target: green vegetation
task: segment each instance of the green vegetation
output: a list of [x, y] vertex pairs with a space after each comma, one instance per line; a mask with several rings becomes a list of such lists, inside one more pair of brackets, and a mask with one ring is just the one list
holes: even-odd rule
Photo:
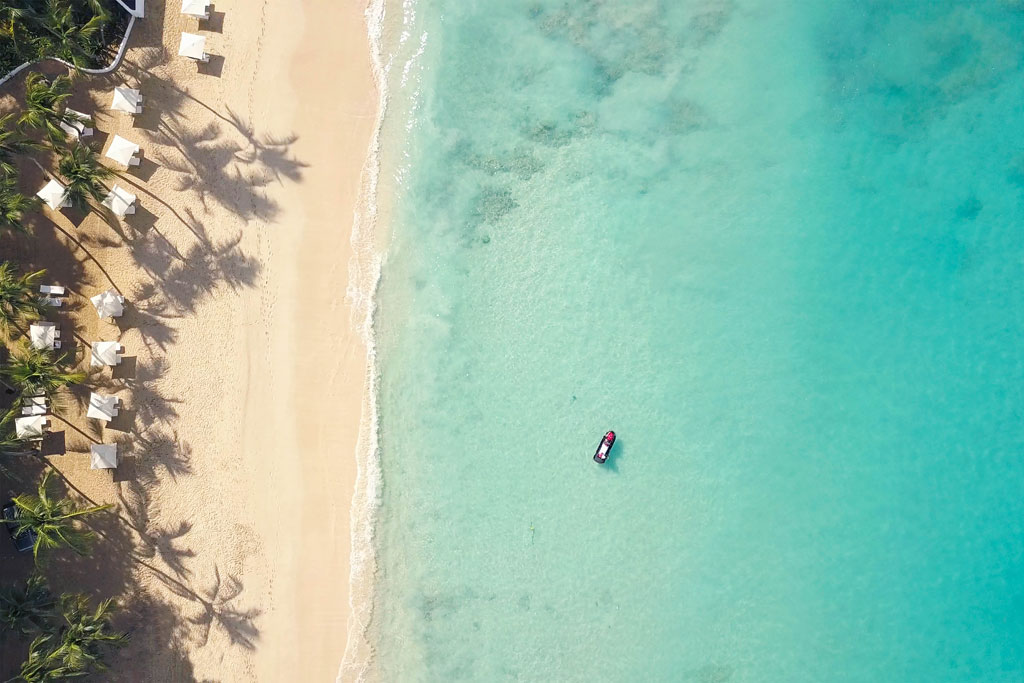
[[37, 293], [38, 284], [45, 272], [41, 271], [19, 274], [15, 266], [9, 262], [0, 262], [0, 332], [9, 335], [12, 327], [21, 323], [37, 319], [47, 309]]
[[48, 469], [38, 487], [37, 495], [24, 494], [13, 499], [18, 511], [18, 535], [24, 531], [30, 531], [36, 533], [36, 540], [33, 550], [33, 554], [38, 562], [40, 550], [68, 547], [80, 555], [87, 554], [90, 543], [94, 535], [90, 530], [80, 528], [77, 523], [79, 519], [111, 508], [111, 504], [78, 509], [70, 499], [49, 497], [48, 484], [52, 471]]
[[0, 6], [0, 75], [5, 74], [25, 62], [47, 57], [57, 57], [79, 68], [98, 68], [108, 64], [128, 22], [127, 13], [112, 0], [4, 0]]
[[13, 586], [0, 590], [0, 621], [8, 631], [25, 637], [37, 634], [29, 646], [28, 655], [15, 681], [34, 683], [65, 680], [107, 670], [102, 657], [109, 648], [122, 646], [127, 640], [127, 634], [113, 630], [110, 623], [114, 610], [114, 603], [109, 600], [102, 601], [94, 609], [84, 594], [66, 593], [55, 599], [42, 578], [36, 575], [27, 580], [24, 586]]
[[0, 622], [7, 630], [25, 635], [29, 635], [43, 631], [50, 619], [54, 616], [57, 603], [41, 575], [35, 574], [28, 578], [24, 585], [16, 585], [0, 588]]
[[18, 121], [20, 125], [44, 131], [51, 144], [58, 146], [63, 145], [66, 135], [59, 125], [63, 120], [74, 121], [66, 116], [66, 102], [71, 93], [72, 82], [69, 76], [59, 76], [51, 80], [36, 71], [25, 79], [25, 103], [26, 109]]
[[[75, 75], [45, 76], [34, 71], [26, 76], [23, 102], [18, 113], [0, 115], [0, 247], [5, 255], [25, 252], [10, 248], [30, 238], [28, 216], [42, 206], [37, 197], [22, 194], [19, 172], [28, 163], [65, 183], [71, 203], [86, 211], [106, 196], [105, 181], [116, 173], [102, 164], [94, 149], [66, 135], [60, 124], [79, 121], [67, 113]], [[125, 642], [127, 635], [111, 628], [115, 604], [108, 599], [95, 604], [78, 592], [53, 594], [40, 574], [35, 573], [12, 585], [0, 586], [0, 636], [16, 639], [25, 648], [22, 665], [0, 677], [30, 683], [57, 681], [92, 675], [105, 670], [104, 655]], [[0, 382], [7, 390], [0, 408], [0, 475], [4, 484], [13, 483], [14, 457], [35, 456], [48, 465], [36, 441], [17, 437], [15, 422], [22, 413], [23, 397], [46, 395], [52, 408], [70, 385], [84, 381], [87, 375], [78, 369], [80, 360], [65, 352], [34, 348], [28, 341], [28, 325], [53, 311], [38, 290], [46, 271], [25, 269], [8, 259], [0, 262]], [[128, 14], [112, 0], [0, 0], [0, 77], [25, 62], [53, 55], [81, 69], [107, 65], [128, 21]], [[109, 505], [85, 505], [55, 492], [52, 467], [34, 484], [21, 473], [17, 489], [25, 492], [12, 498], [16, 515], [12, 527], [15, 535], [29, 534], [37, 571], [49, 555], [69, 551], [86, 556], [95, 537], [88, 518], [113, 507]], [[55, 152], [57, 168], [46, 169], [33, 155], [46, 149]]]
[[98, 203], [102, 202], [108, 191], [103, 182], [114, 175], [113, 171], [101, 163], [97, 154], [92, 148], [84, 144], [79, 143], [63, 151], [58, 166], [58, 171], [65, 181], [68, 198], [75, 207], [89, 211], [91, 199]]
[[24, 342], [4, 368], [0, 368], [0, 375], [23, 396], [43, 395], [51, 399], [57, 395], [60, 390], [70, 385], [80, 383], [86, 379], [86, 373], [73, 369], [68, 352], [58, 354], [48, 349], [37, 349]]
[[31, 150], [44, 148], [40, 144], [33, 141], [25, 135], [21, 128], [12, 128], [11, 122], [15, 117], [14, 113], [0, 116], [0, 174], [8, 177], [16, 175], [16, 169], [13, 163], [13, 159], [16, 155], [23, 154]]

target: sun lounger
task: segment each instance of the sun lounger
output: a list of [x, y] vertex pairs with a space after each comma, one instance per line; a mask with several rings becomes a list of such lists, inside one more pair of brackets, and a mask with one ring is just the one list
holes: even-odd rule
[[47, 401], [44, 396], [26, 398], [23, 402], [22, 415], [29, 416], [46, 414], [48, 410], [47, 405]]
[[[88, 115], [69, 108], [65, 109], [65, 118], [60, 121], [59, 126], [63, 130], [71, 137], [77, 139], [93, 135], [94, 129], [86, 126], [86, 123], [89, 119]], [[74, 119], [70, 123], [67, 118]]]
[[55, 307], [60, 307], [62, 304], [62, 299], [54, 297], [41, 297], [40, 300], [45, 304]]
[[39, 292], [46, 295], [61, 296], [65, 294], [65, 289], [63, 286], [53, 285], [41, 285], [39, 288]]

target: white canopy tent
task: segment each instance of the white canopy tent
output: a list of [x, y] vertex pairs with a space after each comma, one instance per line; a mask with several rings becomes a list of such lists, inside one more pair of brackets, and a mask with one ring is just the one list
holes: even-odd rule
[[117, 467], [117, 444], [93, 444], [90, 446], [91, 454], [91, 469], [112, 469]]
[[124, 297], [120, 295], [114, 290], [110, 289], [90, 298], [100, 318], [109, 318], [120, 317], [123, 313], [123, 309]]
[[98, 342], [94, 342], [91, 347], [91, 366], [113, 366], [117, 365], [121, 362], [120, 351], [120, 344], [115, 341], [102, 341]]
[[43, 415], [33, 415], [15, 418], [15, 430], [17, 438], [28, 439], [41, 439], [46, 429], [48, 422], [48, 418]]
[[133, 89], [122, 86], [118, 86], [114, 88], [111, 108], [117, 111], [121, 111], [133, 114], [137, 114], [142, 112], [142, 104], [143, 98], [138, 89]]
[[87, 412], [87, 417], [97, 419], [104, 421], [109, 421], [118, 415], [118, 405], [119, 399], [114, 396], [107, 396], [92, 392], [90, 396], [89, 405]]
[[[71, 137], [76, 139], [93, 135], [94, 130], [86, 125], [90, 118], [88, 115], [66, 107], [64, 117], [59, 124], [60, 128]], [[74, 120], [69, 123], [69, 118]]]
[[30, 343], [33, 348], [43, 350], [55, 348], [57, 335], [56, 327], [55, 323], [43, 321], [31, 324], [29, 330]]
[[184, 56], [204, 62], [208, 61], [208, 56], [205, 52], [205, 36], [184, 32], [182, 32], [178, 56]]
[[210, 19], [209, 8], [210, 4], [209, 0], [182, 0], [182, 7], [181, 12], [186, 15], [202, 19]]
[[139, 145], [115, 134], [111, 141], [105, 156], [124, 166], [138, 165], [141, 161], [135, 156], [140, 150]]
[[51, 179], [36, 195], [53, 210], [58, 210], [62, 208], [70, 207], [71, 203], [67, 196], [67, 190], [62, 184], [54, 179]]
[[128, 191], [116, 183], [101, 204], [105, 206], [111, 210], [117, 216], [123, 218], [127, 215], [135, 213], [135, 207], [136, 195]]

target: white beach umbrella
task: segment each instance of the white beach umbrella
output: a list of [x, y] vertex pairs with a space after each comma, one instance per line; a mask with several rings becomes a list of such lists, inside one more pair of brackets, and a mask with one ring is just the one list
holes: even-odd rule
[[30, 439], [42, 437], [47, 424], [47, 418], [43, 415], [35, 415], [31, 416], [19, 417], [15, 419], [15, 431], [18, 438]]
[[128, 191], [117, 184], [115, 184], [102, 203], [119, 217], [123, 218], [127, 214], [135, 214], [135, 209], [134, 204], [137, 198], [136, 195]]
[[205, 36], [184, 32], [181, 34], [181, 40], [179, 48], [179, 55], [206, 62], [207, 58], [205, 51]]
[[100, 342], [94, 342], [91, 347], [91, 366], [114, 366], [120, 363], [120, 344], [115, 341], [102, 341]]
[[209, 19], [209, 0], [182, 0], [182, 7], [181, 12], [186, 15], [193, 16], [198, 18]]
[[124, 166], [136, 165], [139, 162], [133, 158], [140, 150], [139, 145], [115, 134], [111, 141], [105, 156]]
[[71, 206], [70, 200], [67, 197], [67, 191], [64, 185], [52, 178], [37, 194], [51, 209], [56, 210]]
[[109, 421], [118, 415], [118, 398], [113, 396], [107, 396], [92, 392], [90, 396], [89, 405], [87, 413], [87, 417], [97, 419], [104, 421]]
[[110, 289], [90, 298], [100, 318], [109, 318], [120, 317], [123, 313], [123, 307], [124, 297], [120, 295], [114, 290]]
[[44, 321], [30, 325], [30, 343], [33, 348], [40, 349], [53, 349], [56, 336], [56, 324]]
[[142, 106], [142, 97], [139, 90], [122, 86], [114, 87], [111, 109], [121, 111], [133, 114], [140, 113]]
[[117, 444], [92, 444], [90, 448], [91, 452], [91, 469], [111, 469], [117, 467]]

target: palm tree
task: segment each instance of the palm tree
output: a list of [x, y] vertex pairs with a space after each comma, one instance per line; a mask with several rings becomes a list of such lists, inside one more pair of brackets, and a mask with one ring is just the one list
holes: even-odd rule
[[67, 546], [80, 555], [87, 554], [90, 540], [95, 536], [89, 529], [80, 529], [76, 524], [78, 518], [87, 516], [114, 507], [109, 504], [77, 509], [74, 502], [65, 498], [53, 500], [49, 495], [47, 489], [52, 470], [48, 470], [39, 485], [37, 495], [23, 495], [13, 498], [18, 513], [16, 535], [30, 530], [36, 533], [36, 541], [32, 551], [38, 563], [40, 550]]
[[[33, 210], [38, 206], [38, 199], [34, 197], [29, 197], [17, 191], [15, 179], [11, 174], [5, 177], [0, 176], [0, 232], [6, 231], [27, 233], [28, 229], [22, 222], [22, 218], [25, 212]], [[0, 172], [2, 172], [3, 164], [2, 155], [0, 155]]]
[[60, 613], [64, 621], [58, 633], [58, 646], [50, 659], [66, 670], [86, 673], [107, 669], [102, 660], [103, 649], [107, 646], [121, 646], [128, 640], [127, 634], [110, 630], [110, 621], [113, 615], [114, 603], [110, 599], [100, 602], [95, 609], [91, 609], [87, 596], [80, 594], [63, 594], [60, 600]]
[[41, 394], [52, 399], [62, 389], [72, 384], [78, 384], [85, 380], [87, 373], [71, 368], [70, 354], [66, 352], [58, 354], [48, 349], [38, 349], [23, 343], [18, 352], [10, 358], [6, 366], [0, 368], [0, 374], [25, 396], [37, 396]]
[[17, 172], [12, 160], [15, 155], [23, 154], [34, 149], [39, 149], [43, 147], [24, 135], [21, 130], [10, 128], [10, 124], [15, 114], [0, 115], [0, 174], [13, 175]]
[[103, 166], [94, 150], [89, 146], [79, 143], [63, 152], [57, 168], [66, 182], [67, 196], [74, 205], [83, 210], [88, 210], [90, 198], [101, 203], [108, 191], [102, 181], [114, 175], [113, 169]]
[[29, 22], [37, 16], [25, 0], [7, 0], [0, 7], [0, 34], [8, 39], [17, 54], [27, 62], [36, 56], [32, 42], [32, 35], [29, 29]]
[[[38, 25], [45, 33], [36, 39], [36, 43], [41, 53], [52, 55], [72, 64], [77, 68], [88, 68], [92, 62], [94, 55], [99, 51], [100, 45], [95, 39], [97, 34], [110, 20], [110, 15], [98, 1], [91, 0], [87, 3], [78, 3], [80, 12], [76, 13], [70, 0], [48, 0], [45, 14], [41, 16]], [[86, 8], [91, 11], [91, 17], [84, 21], [81, 15]]]
[[44, 270], [37, 271], [19, 275], [11, 262], [0, 262], [0, 331], [7, 333], [11, 326], [21, 321], [36, 319], [48, 309], [37, 292], [38, 283], [44, 274]]
[[[15, 405], [0, 423], [0, 457], [6, 458], [7, 457], [28, 455], [34, 452], [33, 444], [28, 440], [18, 437], [12, 426], [13, 419], [19, 415], [19, 401]], [[5, 471], [1, 463], [0, 465], [0, 471]]]
[[33, 72], [25, 80], [25, 110], [18, 120], [19, 124], [44, 131], [51, 143], [55, 145], [63, 144], [66, 136], [64, 130], [60, 128], [60, 123], [64, 121], [71, 123], [78, 120], [66, 114], [66, 102], [71, 94], [72, 80], [67, 76], [57, 76], [51, 81], [39, 72]]
[[88, 597], [80, 594], [63, 594], [60, 600], [60, 615], [64, 622], [55, 631], [39, 636], [31, 643], [27, 660], [23, 663], [20, 674], [15, 680], [25, 683], [48, 683], [87, 675], [93, 672], [103, 671], [107, 668], [102, 660], [104, 649], [110, 646], [120, 647], [128, 640], [127, 634], [109, 630], [114, 604], [109, 600], [101, 602], [95, 610], [90, 609]]
[[23, 585], [17, 584], [0, 588], [0, 623], [13, 632], [19, 632], [24, 635], [45, 630], [48, 624], [55, 614], [56, 601], [46, 585], [44, 578], [38, 574], [32, 574]]
[[30, 645], [27, 659], [22, 665], [19, 675], [7, 682], [32, 683], [54, 683], [79, 674], [59, 668], [54, 660], [54, 649], [52, 643], [55, 637], [51, 634], [45, 634], [35, 638]]

